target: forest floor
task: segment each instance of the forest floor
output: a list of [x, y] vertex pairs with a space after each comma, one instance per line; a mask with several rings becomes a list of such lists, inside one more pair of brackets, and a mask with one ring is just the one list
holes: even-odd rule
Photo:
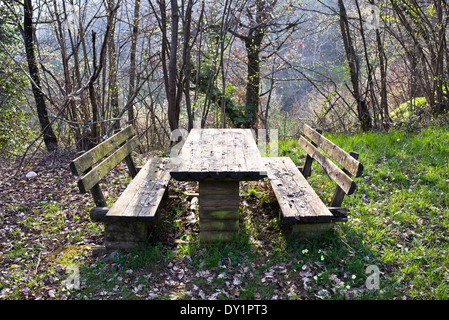
[[[198, 238], [198, 210], [196, 200], [197, 184], [188, 182], [169, 182], [169, 196], [161, 203], [160, 218], [147, 247], [142, 250], [124, 250], [105, 253], [98, 248], [103, 244], [103, 225], [89, 221], [89, 211], [94, 204], [89, 194], [81, 195], [67, 164], [74, 155], [66, 154], [38, 156], [14, 178], [16, 165], [4, 160], [0, 165], [0, 299], [13, 300], [51, 299], [71, 300], [116, 299], [138, 300], [203, 299], [319, 300], [352, 299], [445, 299], [449, 298], [449, 168], [447, 162], [449, 151], [449, 130], [448, 126], [440, 128], [430, 128], [414, 132], [393, 131], [387, 134], [373, 133], [348, 136], [332, 135], [327, 137], [348, 151], [354, 150], [360, 153], [360, 160], [365, 166], [364, 174], [357, 181], [359, 187], [356, 194], [346, 198], [344, 203], [350, 210], [349, 221], [337, 225], [320, 239], [302, 240], [290, 233], [290, 227], [279, 220], [279, 208], [268, 181], [241, 183], [241, 204], [240, 234], [237, 242], [217, 245], [199, 243]], [[129, 180], [125, 165], [118, 165], [101, 185], [110, 205], [126, 187]], [[315, 164], [310, 182], [318, 191], [324, 202], [330, 197], [335, 187]], [[299, 165], [305, 155], [295, 141], [280, 142], [280, 156], [288, 155]], [[30, 178], [25, 176], [32, 170], [37, 176]], [[372, 270], [378, 270], [377, 278], [373, 277]]]

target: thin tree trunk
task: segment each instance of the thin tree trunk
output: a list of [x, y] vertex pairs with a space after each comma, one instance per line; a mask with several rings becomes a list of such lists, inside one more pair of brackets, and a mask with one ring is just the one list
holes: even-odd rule
[[[109, 40], [108, 42], [109, 62], [109, 84], [108, 88], [109, 108], [113, 118], [117, 118], [119, 111], [119, 105], [117, 75], [117, 64], [115, 42], [115, 19], [113, 19], [112, 22]], [[112, 11], [115, 5], [115, 0], [108, 0], [108, 15], [113, 15]], [[120, 122], [117, 120], [115, 129], [120, 129]]]
[[178, 128], [178, 120], [177, 93], [177, 60], [176, 62], [177, 56], [178, 32], [178, 25], [179, 17], [177, 0], [171, 0], [171, 37], [170, 52], [168, 70], [168, 94], [167, 98], [168, 102], [168, 117], [170, 128], [172, 132]]
[[359, 82], [359, 74], [360, 70], [358, 58], [355, 51], [350, 34], [348, 16], [347, 18], [346, 9], [342, 0], [338, 0], [339, 9], [340, 15], [340, 27], [345, 49], [350, 75], [352, 86], [352, 94], [356, 100], [357, 106], [358, 116], [361, 126], [361, 130], [364, 132], [372, 130], [372, 123], [367, 104], [365, 100], [361, 95], [360, 91]]
[[380, 107], [382, 111], [383, 119], [383, 127], [388, 130], [390, 128], [392, 121], [390, 117], [388, 108], [387, 91], [387, 60], [381, 38], [379, 30], [376, 30], [376, 39], [378, 51], [379, 61], [379, 65], [381, 77], [381, 100]]
[[[132, 37], [130, 59], [130, 72], [129, 85], [128, 100], [130, 100], [134, 94], [135, 86], [136, 64], [136, 56], [137, 38], [139, 30], [139, 20], [140, 4], [141, 0], [136, 0], [135, 2], [133, 22]], [[134, 105], [135, 104], [131, 103], [128, 109], [128, 123], [135, 125], [134, 112]]]
[[33, 11], [32, 2], [31, 0], [24, 0], [23, 7], [24, 5], [24, 30], [23, 35], [28, 66], [30, 76], [33, 81], [31, 85], [35, 101], [39, 121], [43, 135], [43, 139], [47, 149], [50, 152], [56, 150], [58, 145], [57, 140], [49, 121], [46, 105], [40, 86], [40, 79], [39, 72], [35, 55], [35, 51], [33, 38], [34, 30], [32, 22]]
[[246, 127], [250, 128], [254, 128], [256, 126], [259, 107], [259, 100], [260, 78], [260, 62], [259, 58], [260, 50], [260, 45], [262, 40], [263, 34], [261, 33], [254, 37], [250, 37], [246, 39], [245, 43], [247, 52], [248, 61], [247, 68], [247, 78], [246, 101], [245, 111], [246, 123]]
[[191, 47], [189, 42], [190, 40], [190, 33], [193, 2], [192, 0], [188, 0], [183, 26], [184, 39], [183, 54], [184, 68], [185, 72], [184, 73], [185, 81], [184, 88], [184, 92], [186, 107], [188, 119], [188, 129], [189, 133], [193, 126], [193, 116], [191, 106], [190, 92], [191, 64]]

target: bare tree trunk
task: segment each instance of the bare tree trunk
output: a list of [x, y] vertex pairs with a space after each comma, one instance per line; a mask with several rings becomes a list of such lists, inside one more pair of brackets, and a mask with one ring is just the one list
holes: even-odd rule
[[[96, 34], [92, 30], [92, 36], [93, 58], [93, 74], [88, 84], [90, 103], [91, 104], [92, 118], [91, 141], [89, 141], [86, 147], [89, 149], [97, 144], [99, 135], [98, 128], [98, 123], [99, 113], [97, 99], [94, 84], [100, 73], [99, 70], [97, 73], [96, 54]], [[100, 69], [103, 64], [100, 59]]]
[[260, 78], [260, 62], [259, 58], [260, 52], [260, 45], [263, 37], [263, 33], [256, 31], [257, 35], [253, 37], [248, 38], [245, 42], [247, 53], [248, 60], [247, 69], [247, 79], [246, 102], [245, 111], [246, 123], [246, 127], [251, 128], [255, 127], [257, 123], [257, 117], [259, 109], [259, 100]]
[[[136, 56], [137, 38], [139, 30], [139, 18], [140, 4], [141, 0], [135, 0], [133, 24], [131, 44], [130, 63], [130, 72], [129, 85], [128, 100], [130, 100], [134, 94], [135, 85], [136, 65]], [[134, 112], [134, 105], [135, 104], [131, 103], [128, 109], [128, 123], [135, 125]]]
[[358, 58], [355, 51], [350, 33], [349, 24], [348, 18], [346, 13], [346, 9], [342, 0], [338, 0], [340, 17], [340, 27], [343, 40], [350, 73], [351, 82], [352, 86], [352, 94], [357, 102], [357, 106], [358, 116], [361, 126], [361, 130], [364, 132], [372, 130], [372, 123], [371, 118], [366, 101], [362, 96], [360, 92], [359, 81], [360, 73], [360, 68]]
[[[119, 111], [119, 105], [117, 75], [117, 64], [115, 42], [115, 19], [113, 19], [110, 32], [108, 44], [109, 62], [109, 85], [108, 89], [109, 107], [113, 118], [117, 118]], [[108, 15], [113, 15], [112, 11], [115, 7], [114, 0], [108, 0]], [[120, 129], [120, 123], [118, 120], [116, 123], [115, 129]]]
[[168, 118], [171, 131], [178, 129], [178, 125], [179, 111], [177, 104], [177, 56], [178, 34], [178, 25], [179, 17], [177, 0], [171, 0], [171, 37], [170, 52], [168, 70], [168, 88], [167, 92], [168, 94], [167, 98], [168, 102]]
[[379, 30], [376, 30], [376, 38], [379, 60], [379, 65], [381, 77], [381, 98], [380, 107], [382, 111], [383, 125], [384, 129], [389, 129], [391, 125], [392, 121], [390, 117], [388, 108], [387, 91], [387, 60], [381, 38]]
[[39, 72], [34, 50], [35, 50], [33, 38], [34, 30], [32, 21], [33, 13], [32, 0], [24, 0], [23, 4], [24, 10], [24, 29], [23, 35], [30, 78], [34, 81], [31, 83], [39, 121], [43, 135], [44, 142], [48, 151], [50, 152], [56, 150], [58, 145], [57, 140], [49, 121], [46, 105], [43, 94], [40, 87], [40, 79]]
[[92, 68], [92, 73], [90, 77], [88, 82], [89, 96], [91, 104], [92, 112], [92, 129], [91, 136], [92, 138], [90, 142], [89, 148], [93, 147], [98, 141], [99, 134], [98, 130], [99, 126], [98, 125], [99, 113], [97, 100], [95, 87], [94, 85], [100, 75], [101, 71], [105, 69], [103, 67], [106, 55], [106, 50], [110, 31], [113, 23], [113, 19], [115, 15], [118, 5], [111, 11], [111, 15], [108, 15], [106, 32], [103, 41], [100, 53], [99, 61], [99, 65], [97, 65], [96, 48], [96, 34], [92, 29], [92, 45], [93, 49]]
[[435, 52], [434, 75], [434, 85], [436, 92], [436, 104], [434, 112], [437, 114], [443, 114], [449, 107], [447, 101], [444, 101], [444, 56], [445, 44], [446, 32], [449, 19], [443, 11], [443, 6], [447, 6], [447, 4], [442, 4], [442, 0], [433, 1], [436, 8], [436, 17], [437, 21], [436, 24], [438, 27], [436, 31], [437, 36], [435, 46]]
[[184, 93], [186, 105], [187, 114], [188, 118], [188, 129], [189, 133], [193, 126], [193, 116], [191, 106], [190, 92], [191, 64], [191, 47], [189, 42], [190, 40], [190, 33], [192, 13], [193, 4], [193, 0], [188, 0], [187, 6], [185, 12], [183, 22], [184, 44], [183, 48], [184, 74]]

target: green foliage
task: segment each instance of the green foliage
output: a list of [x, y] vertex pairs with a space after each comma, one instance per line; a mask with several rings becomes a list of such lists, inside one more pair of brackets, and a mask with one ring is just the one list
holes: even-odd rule
[[0, 40], [2, 44], [0, 48], [0, 77], [3, 81], [0, 81], [0, 151], [5, 149], [12, 152], [20, 152], [24, 147], [25, 142], [33, 136], [33, 132], [29, 127], [29, 122], [28, 120], [31, 116], [31, 112], [23, 110], [23, 104], [25, 101], [25, 92], [27, 84], [27, 79], [19, 69], [9, 55], [15, 56], [18, 51], [20, 44], [18, 37], [18, 30], [11, 27], [6, 23], [8, 18], [6, 14], [0, 10]]
[[245, 123], [245, 116], [243, 111], [244, 107], [241, 105], [235, 103], [232, 98], [232, 93], [234, 92], [235, 88], [231, 86], [230, 88], [225, 88], [225, 94], [223, 97], [222, 89], [218, 87], [215, 83], [209, 83], [212, 76], [212, 70], [209, 62], [205, 63], [204, 62], [200, 71], [197, 85], [201, 93], [206, 94], [209, 99], [214, 103], [217, 108], [221, 108], [222, 100], [225, 99], [225, 109], [226, 115], [232, 123], [234, 127], [240, 127], [241, 124]]
[[[380, 291], [361, 291], [359, 298], [366, 299], [379, 298], [386, 299], [406, 297], [410, 298], [447, 299], [449, 286], [444, 280], [447, 276], [449, 245], [449, 205], [448, 188], [449, 166], [446, 159], [449, 152], [449, 125], [425, 128], [417, 132], [391, 131], [387, 134], [371, 133], [348, 135], [329, 134], [327, 137], [345, 150], [357, 151], [365, 168], [362, 177], [356, 179], [358, 190], [354, 195], [345, 198], [343, 205], [350, 209], [349, 221], [336, 227], [335, 236], [331, 234], [326, 245], [317, 242], [299, 245], [298, 249], [306, 253], [307, 258], [303, 260], [305, 270], [310, 270], [307, 261], [321, 261], [317, 251], [325, 252], [322, 260], [326, 268], [314, 275], [318, 287], [334, 286], [334, 294], [319, 295], [331, 299], [344, 298], [351, 290], [346, 288], [363, 287], [366, 276], [364, 272], [367, 265], [377, 265], [383, 274], [380, 278]], [[326, 204], [332, 195], [335, 185], [323, 172], [315, 161], [309, 182]], [[290, 156], [299, 165], [303, 164], [305, 154], [297, 145], [296, 141], [282, 141], [279, 146], [280, 156]], [[334, 279], [340, 279], [345, 285], [338, 286]]]
[[425, 97], [417, 97], [403, 103], [391, 113], [391, 119], [394, 120], [408, 119], [412, 116], [412, 112], [415, 108], [422, 109], [420, 108], [425, 108], [427, 104]]
[[[439, 128], [424, 128], [418, 134], [399, 131], [392, 131], [385, 135], [377, 133], [370, 133], [347, 136], [333, 135], [329, 138], [346, 150], [357, 150], [360, 154], [360, 160], [365, 166], [364, 174], [358, 181], [358, 190], [355, 196], [346, 197], [344, 205], [351, 208], [350, 221], [342, 229], [349, 241], [351, 233], [355, 233], [359, 239], [353, 238], [354, 242], [361, 241], [389, 272], [388, 277], [394, 290], [403, 291], [410, 297], [447, 299], [447, 284], [441, 282], [446, 275], [445, 271], [449, 266], [448, 247], [449, 234], [447, 229], [449, 218], [449, 190], [448, 186], [449, 168], [447, 161], [449, 150], [449, 127], [446, 125]], [[317, 186], [321, 181], [316, 181]]]

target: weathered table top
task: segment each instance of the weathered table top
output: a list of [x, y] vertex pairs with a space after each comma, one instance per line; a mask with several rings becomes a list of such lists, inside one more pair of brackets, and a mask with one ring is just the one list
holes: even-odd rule
[[258, 180], [268, 176], [254, 138], [250, 129], [192, 129], [187, 138], [184, 144], [173, 168], [170, 173], [172, 177], [177, 180], [202, 180], [207, 178], [243, 180]]

